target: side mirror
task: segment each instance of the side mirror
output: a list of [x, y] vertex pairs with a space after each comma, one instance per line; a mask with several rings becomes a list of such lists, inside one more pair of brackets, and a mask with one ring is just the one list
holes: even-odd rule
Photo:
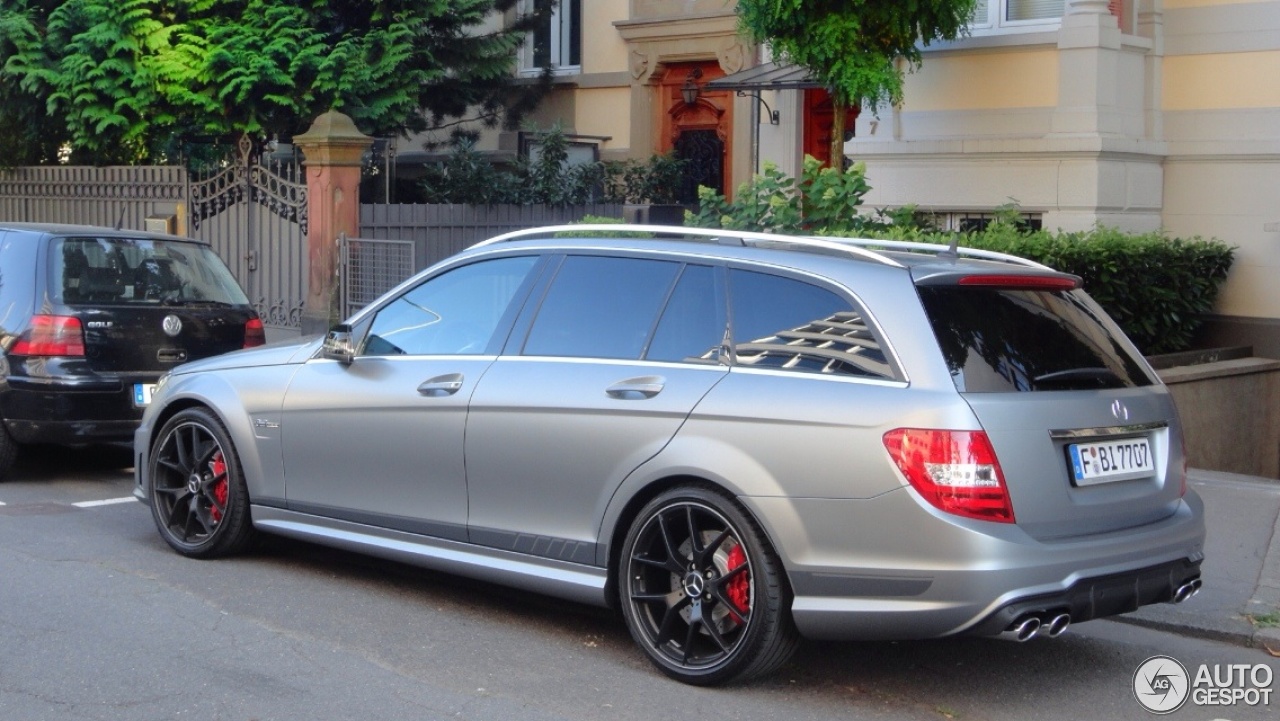
[[332, 327], [324, 339], [322, 350], [322, 357], [340, 362], [345, 365], [349, 365], [353, 362], [356, 352], [353, 343], [351, 326], [344, 324]]

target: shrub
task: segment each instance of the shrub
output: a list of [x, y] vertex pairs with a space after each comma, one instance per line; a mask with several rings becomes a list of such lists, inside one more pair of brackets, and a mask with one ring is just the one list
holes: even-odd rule
[[[1087, 233], [1033, 231], [1023, 225], [1015, 206], [1004, 206], [996, 214], [996, 220], [981, 231], [958, 234], [961, 246], [997, 251], [1023, 257], [1082, 278], [1087, 291], [1100, 303], [1144, 353], [1155, 354], [1186, 350], [1206, 313], [1211, 310], [1232, 263], [1234, 249], [1218, 240], [1168, 238], [1163, 233], [1129, 234], [1103, 226]], [[822, 166], [819, 161], [806, 156], [800, 180], [791, 178], [766, 162], [762, 173], [740, 187], [732, 202], [709, 188], [700, 188], [700, 211], [686, 213], [686, 223], [692, 226], [812, 235], [859, 236], [949, 244], [956, 235], [937, 231], [931, 217], [912, 206], [867, 215], [858, 211], [868, 190], [864, 165], [859, 163], [842, 172]]]
[[829, 233], [857, 233], [886, 226], [886, 222], [858, 213], [863, 198], [871, 189], [865, 178], [865, 164], [857, 163], [843, 171], [827, 167], [811, 156], [805, 156], [801, 177], [797, 180], [780, 171], [774, 163], [765, 162], [761, 173], [739, 187], [732, 202], [718, 192], [706, 186], [699, 188], [699, 211], [686, 213], [686, 224], [691, 226], [795, 234], [822, 231]]
[[672, 203], [680, 186], [685, 162], [668, 155], [655, 155], [647, 160], [603, 161], [570, 165], [568, 161], [568, 140], [559, 125], [540, 135], [537, 154], [532, 158], [522, 158], [507, 167], [497, 167], [466, 138], [459, 140], [450, 155], [444, 161], [427, 165], [419, 186], [424, 202], [484, 205], [497, 204], [543, 204], [557, 206], [597, 203]]
[[[1111, 315], [1142, 352], [1149, 355], [1187, 350], [1191, 345], [1196, 331], [1203, 323], [1203, 315], [1210, 312], [1233, 261], [1234, 249], [1219, 240], [1170, 238], [1161, 233], [1128, 234], [1113, 228], [1100, 227], [1088, 232], [1027, 231], [1001, 219], [982, 231], [958, 234], [960, 246], [996, 251], [1023, 257], [1083, 278], [1085, 290]], [[876, 237], [949, 244], [955, 235], [904, 228], [890, 228], [869, 234]]]

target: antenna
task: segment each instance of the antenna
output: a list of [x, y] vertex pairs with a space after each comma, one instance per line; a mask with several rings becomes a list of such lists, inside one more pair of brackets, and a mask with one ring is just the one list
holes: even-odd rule
[[939, 252], [938, 256], [956, 260], [958, 260], [959, 256], [958, 248], [959, 246], [959, 233], [953, 232], [951, 236], [951, 241], [946, 251]]
[[117, 221], [114, 226], [114, 230], [121, 230], [122, 228], [125, 217], [128, 208], [123, 208]]

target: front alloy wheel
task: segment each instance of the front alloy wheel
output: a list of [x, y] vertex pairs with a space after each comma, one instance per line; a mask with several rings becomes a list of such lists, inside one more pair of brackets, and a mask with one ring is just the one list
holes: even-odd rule
[[796, 645], [796, 634], [788, 614], [789, 599], [777, 560], [753, 522], [733, 502], [708, 488], [691, 487], [664, 493], [648, 505], [637, 518], [624, 545], [620, 585], [624, 615], [634, 638], [659, 668], [672, 677], [688, 683], [706, 685], [756, 676], [772, 670], [789, 658]]
[[234, 553], [247, 547], [253, 534], [249, 517], [247, 493], [239, 463], [228, 434], [217, 418], [204, 409], [192, 408], [180, 412], [166, 423], [153, 447], [149, 466], [150, 498], [153, 517], [162, 536], [174, 549], [185, 555], [204, 558]]

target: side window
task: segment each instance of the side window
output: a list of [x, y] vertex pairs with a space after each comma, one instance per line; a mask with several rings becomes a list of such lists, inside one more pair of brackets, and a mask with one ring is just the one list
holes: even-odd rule
[[18, 325], [26, 321], [26, 317], [33, 309], [35, 293], [33, 287], [38, 242], [28, 237], [22, 237], [19, 233], [0, 231], [0, 336], [6, 331], [15, 332]]
[[690, 265], [685, 267], [666, 307], [645, 356], [646, 360], [688, 362], [718, 362], [717, 351], [723, 340], [727, 323], [723, 289], [717, 287], [715, 270], [711, 267]]
[[842, 297], [828, 290], [803, 281], [751, 271], [730, 270], [730, 285], [734, 348], [738, 365], [775, 368], [809, 372], [893, 379], [894, 374], [877, 339], [867, 325], [862, 312]]
[[457, 268], [423, 282], [378, 311], [364, 343], [362, 355], [394, 355], [483, 354], [491, 351], [488, 347], [509, 305], [537, 262], [537, 256], [521, 256], [482, 261]]
[[680, 267], [679, 263], [645, 259], [586, 256], [570, 256], [564, 260], [538, 311], [523, 350], [524, 355], [639, 359]]

